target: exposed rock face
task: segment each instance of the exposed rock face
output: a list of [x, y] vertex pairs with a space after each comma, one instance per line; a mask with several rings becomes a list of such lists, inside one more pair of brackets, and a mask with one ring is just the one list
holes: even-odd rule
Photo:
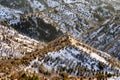
[[[17, 71], [16, 67], [19, 67], [20, 71], [30, 72], [30, 71], [34, 74], [33, 72], [40, 73], [44, 72], [44, 74], [56, 73], [58, 74], [62, 72], [66, 72], [71, 75], [80, 76], [84, 76], [88, 77], [101, 75], [105, 77], [110, 73], [111, 75], [116, 74], [120, 74], [120, 36], [120, 1], [110, 0], [55, 0], [17, 0], [1, 0], [0, 3], [0, 67], [4, 70], [0, 70], [1, 72], [8, 71], [12, 76], [12, 70]], [[12, 67], [8, 65], [13, 65]], [[6, 63], [5, 65], [4, 60]]]

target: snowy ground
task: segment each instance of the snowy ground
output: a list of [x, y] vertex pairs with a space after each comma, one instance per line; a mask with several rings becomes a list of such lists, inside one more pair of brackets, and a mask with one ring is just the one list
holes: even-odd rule
[[120, 80], [120, 77], [111, 77], [113, 78], [108, 78], [108, 80]]

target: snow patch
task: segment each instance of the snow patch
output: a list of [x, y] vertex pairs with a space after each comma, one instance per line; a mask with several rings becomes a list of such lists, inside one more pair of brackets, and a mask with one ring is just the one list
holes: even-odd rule
[[8, 19], [15, 17], [19, 17], [20, 15], [18, 14], [23, 14], [23, 12], [18, 10], [10, 9], [1, 5], [0, 6], [0, 20], [3, 20], [7, 18]]
[[33, 0], [33, 2], [30, 0], [28, 0], [28, 1], [33, 9], [34, 13], [35, 12], [37, 8], [38, 9], [41, 11], [45, 9], [45, 6], [43, 4], [36, 0]]
[[54, 0], [46, 0], [46, 4], [47, 3], [49, 7], [55, 7], [60, 5], [60, 3]]
[[90, 56], [102, 62], [107, 63], [107, 61], [106, 60], [95, 53], [91, 53]]

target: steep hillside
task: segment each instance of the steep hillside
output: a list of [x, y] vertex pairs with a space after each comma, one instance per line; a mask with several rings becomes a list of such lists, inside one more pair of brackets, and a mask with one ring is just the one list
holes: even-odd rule
[[9, 80], [13, 79], [24, 80], [39, 80], [43, 79], [43, 80], [47, 79], [54, 80], [61, 80], [65, 79], [69, 80], [90, 79], [88, 80], [99, 79], [106, 79], [111, 80], [109, 79], [119, 80], [120, 72], [120, 0], [0, 0], [0, 68], [1, 66], [0, 73], [0, 79], [5, 79]]

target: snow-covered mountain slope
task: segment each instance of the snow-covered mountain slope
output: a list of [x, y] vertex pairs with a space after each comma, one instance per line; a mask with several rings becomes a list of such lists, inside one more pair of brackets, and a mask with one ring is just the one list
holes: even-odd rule
[[[119, 74], [120, 66], [120, 32], [120, 2], [117, 0], [0, 0], [0, 61], [1, 71], [7, 70], [8, 64], [12, 64], [15, 70], [9, 69], [12, 71], [18, 71], [15, 67], [20, 67], [20, 71], [23, 70], [27, 72], [28, 69], [38, 72], [37, 74], [41, 76], [41, 66], [45, 68], [43, 70], [57, 74], [61, 72], [66, 72], [71, 75], [78, 76], [92, 76], [100, 74], [100, 75], [104, 74], [104, 77], [108, 76], [108, 73], [111, 73], [113, 75]], [[68, 36], [61, 36], [65, 34]], [[4, 60], [6, 63], [5, 65]]]
[[8, 55], [9, 58], [14, 57], [15, 54], [17, 58], [17, 54], [19, 58], [21, 56], [23, 55], [27, 52], [31, 52], [37, 49], [38, 48], [42, 48], [43, 45], [45, 45], [45, 43], [41, 41], [41, 42], [31, 38], [24, 35], [22, 35], [17, 31], [10, 27], [5, 26], [1, 25], [0, 26], [0, 56], [1, 54], [0, 59], [3, 53], [5, 58], [6, 56], [6, 59]]
[[[120, 62], [117, 60], [113, 58], [110, 60], [108, 59], [112, 57], [111, 56], [103, 52], [99, 51], [95, 49], [91, 48], [83, 43], [77, 42], [78, 41], [73, 39], [75, 38], [64, 36], [63, 36], [57, 40], [54, 41], [48, 44], [48, 46], [41, 50], [37, 51], [30, 55], [32, 56], [32, 55], [36, 56], [36, 59], [30, 62], [31, 65], [28, 67], [27, 68], [27, 69], [31, 68], [35, 70], [37, 72], [39, 72], [39, 68], [42, 64], [43, 65], [45, 69], [49, 71], [53, 71], [58, 73], [64, 71], [72, 75], [81, 76], [85, 75], [88, 76], [93, 76], [93, 74], [96, 75], [96, 71], [107, 72], [115, 74], [117, 74], [117, 70], [119, 70], [120, 69], [119, 64]], [[23, 58], [27, 60], [29, 59], [31, 59], [27, 56]], [[81, 70], [83, 70], [83, 73], [81, 73]], [[112, 63], [113, 61], [117, 63]], [[75, 44], [79, 44], [80, 45], [75, 45]], [[114, 68], [112, 67], [113, 65], [114, 67]], [[44, 51], [47, 50], [46, 52]], [[42, 54], [44, 55], [39, 55]], [[85, 70], [87, 69], [88, 71]], [[91, 50], [93, 49], [93, 51]], [[69, 71], [70, 69], [70, 73]], [[67, 45], [64, 45], [65, 44]], [[43, 54], [44, 53], [46, 54]]]
[[[48, 44], [48, 46], [41, 50], [35, 51], [35, 53], [30, 55], [36, 55], [36, 56], [41, 54], [42, 52], [42, 54], [45, 53], [45, 54], [53, 51], [58, 51], [58, 55], [59, 53], [59, 49], [69, 46], [72, 46], [77, 49], [84, 52], [90, 56], [90, 57], [94, 58], [99, 61], [105, 63], [103, 64], [109, 65], [110, 64], [112, 66], [117, 66], [117, 67], [119, 71], [119, 60], [118, 60], [114, 58], [110, 58], [112, 57], [108, 54], [104, 52], [98, 50], [89, 46], [84, 43], [81, 42], [77, 40], [73, 37], [71, 36], [66, 35], [59, 38], [60, 39], [55, 40], [52, 42]], [[70, 52], [75, 52], [74, 54], [76, 54], [76, 53], [77, 52], [71, 50]], [[112, 63], [112, 61], [115, 61], [117, 63]], [[70, 53], [68, 52], [67, 52], [68, 54]]]
[[[82, 75], [90, 76], [97, 75], [96, 72], [98, 71], [102, 74], [104, 74], [106, 72], [114, 74], [119, 74], [120, 64], [119, 66], [120, 61], [112, 57], [104, 52], [97, 50], [85, 44], [78, 41], [73, 37], [65, 35], [51, 42], [46, 46], [42, 49], [34, 52], [28, 55], [24, 56], [23, 60], [28, 60], [30, 61], [30, 65], [24, 69], [32, 69], [39, 73], [39, 70], [40, 66], [43, 66], [46, 71], [47, 69], [50, 73], [51, 71], [54, 72], [59, 73], [63, 71], [64, 71], [72, 75], [81, 76], [79, 75], [84, 76]], [[83, 73], [81, 73], [81, 68], [83, 71]], [[70, 73], [69, 71], [70, 69]]]
[[[66, 47], [55, 52], [49, 52], [49, 53], [38, 58], [38, 62], [37, 60], [35, 60], [31, 62], [31, 66], [33, 69], [34, 67], [36, 71], [37, 70], [36, 68], [39, 68], [40, 65], [43, 65], [45, 68], [46, 69], [49, 71], [49, 70], [51, 71], [55, 70], [54, 71], [58, 73], [64, 71], [72, 75], [81, 76], [93, 76], [93, 75], [97, 70], [103, 72], [101, 71], [106, 72], [106, 71], [109, 72], [115, 73], [116, 72], [115, 70], [110, 68], [110, 67], [104, 65], [97, 60], [93, 58], [92, 58], [88, 55], [85, 53], [81, 51], [77, 50], [74, 48], [70, 46]], [[39, 65], [36, 67], [35, 64]], [[87, 69], [89, 71], [84, 71]], [[81, 70], [83, 70], [83, 74], [82, 72]]]
[[[117, 7], [115, 5], [119, 4], [118, 2], [114, 1], [110, 0], [112, 1], [106, 0], [108, 1], [100, 0], [99, 1], [93, 0], [74, 0], [76, 1], [70, 0], [61, 0], [57, 1], [51, 0], [41, 0], [39, 1], [35, 0], [31, 1], [33, 0], [23, 1], [25, 0], [19, 1], [14, 1], [10, 3], [13, 4], [18, 7], [14, 7], [13, 5], [7, 4], [6, 3], [10, 1], [4, 0], [4, 1], [0, 1], [3, 6], [7, 6], [13, 9], [21, 10], [24, 13], [36, 12], [41, 13], [38, 11], [42, 11], [43, 14], [48, 18], [48, 17], [55, 22], [58, 26], [58, 28], [62, 29], [69, 32], [80, 39], [82, 41], [88, 44], [89, 45], [94, 47], [98, 49], [106, 52], [116, 57], [119, 56], [119, 45], [116, 46], [118, 47], [115, 47], [117, 43], [118, 45], [119, 43], [119, 32], [120, 34], [119, 25], [119, 10], [115, 8]], [[25, 12], [24, 10], [22, 5], [21, 7], [19, 6], [23, 3], [27, 3], [24, 7], [25, 7], [28, 9], [24, 9], [27, 10], [29, 10], [29, 11]], [[30, 11], [28, 8], [30, 6], [32, 6], [33, 11]], [[102, 40], [99, 39], [103, 36]], [[114, 52], [112, 52], [113, 50], [111, 49], [115, 49]], [[114, 46], [108, 45], [110, 44], [114, 45]], [[36, 5], [38, 6], [33, 6]], [[114, 26], [114, 31], [113, 29]], [[110, 31], [108, 30], [111, 29]], [[104, 48], [106, 47], [107, 49]], [[116, 31], [117, 29], [117, 33]], [[112, 4], [113, 3], [115, 4]], [[106, 28], [107, 26], [107, 29]], [[107, 34], [106, 32], [107, 31]]]

